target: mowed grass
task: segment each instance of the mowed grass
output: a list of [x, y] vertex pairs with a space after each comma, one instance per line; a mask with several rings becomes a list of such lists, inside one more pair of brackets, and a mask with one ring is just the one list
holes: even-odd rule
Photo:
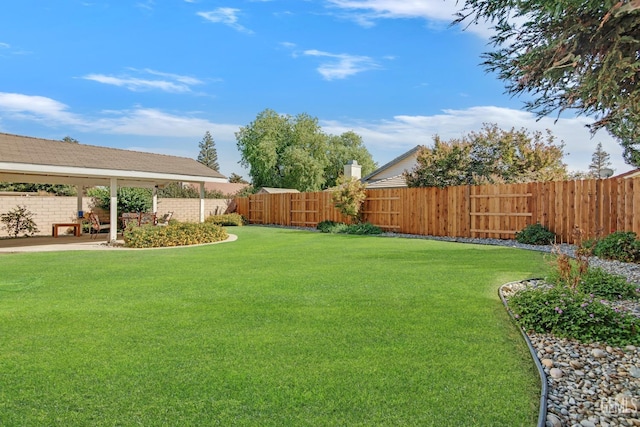
[[546, 268], [541, 254], [512, 249], [408, 239], [333, 235], [263, 227], [230, 228], [239, 238], [236, 242], [201, 247], [160, 250], [0, 254], [0, 426], [144, 425], [189, 426], [515, 426], [535, 425], [539, 392], [538, 377], [517, 329], [511, 324], [496, 294], [499, 284], [542, 274]]

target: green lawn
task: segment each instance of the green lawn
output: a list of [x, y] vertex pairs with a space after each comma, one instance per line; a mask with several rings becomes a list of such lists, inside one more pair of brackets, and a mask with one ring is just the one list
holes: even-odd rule
[[506, 426], [535, 425], [539, 392], [537, 375], [524, 344], [500, 303], [496, 290], [502, 283], [542, 274], [546, 267], [541, 254], [513, 249], [409, 239], [331, 235], [273, 228], [243, 227], [228, 230], [240, 237], [236, 242], [200, 247], [162, 250], [62, 252], [0, 255], [0, 426], [144, 425], [189, 426], [221, 425], [294, 426]]

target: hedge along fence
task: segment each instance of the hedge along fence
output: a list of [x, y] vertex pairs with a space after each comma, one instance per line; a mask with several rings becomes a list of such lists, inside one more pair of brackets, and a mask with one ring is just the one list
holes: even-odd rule
[[[573, 243], [575, 238], [574, 230], [578, 227], [586, 238], [609, 234], [614, 231], [633, 231], [640, 234], [640, 177], [634, 178], [602, 179], [476, 186], [459, 186], [443, 188], [416, 188], [367, 190], [363, 219], [386, 230], [401, 233], [440, 236], [513, 239], [516, 233], [527, 225], [539, 222], [557, 234], [559, 242]], [[236, 199], [237, 212], [247, 217], [250, 223], [313, 227], [322, 220], [347, 221], [333, 206], [330, 192], [263, 194]]]

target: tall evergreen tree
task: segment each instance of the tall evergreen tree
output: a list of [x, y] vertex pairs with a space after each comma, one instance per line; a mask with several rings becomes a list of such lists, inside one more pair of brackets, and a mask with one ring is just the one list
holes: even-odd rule
[[200, 151], [197, 160], [199, 162], [214, 170], [218, 171], [219, 167], [216, 148], [215, 147], [215, 143], [209, 131], [206, 131], [205, 135], [199, 144]]
[[592, 161], [589, 167], [589, 171], [591, 175], [597, 178], [602, 177], [602, 173], [603, 169], [611, 167], [610, 157], [609, 153], [603, 150], [602, 143], [598, 142], [596, 149], [592, 155]]

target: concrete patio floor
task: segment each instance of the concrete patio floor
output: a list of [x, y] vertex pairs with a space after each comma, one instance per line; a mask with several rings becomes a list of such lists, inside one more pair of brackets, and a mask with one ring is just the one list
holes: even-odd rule
[[[128, 248], [124, 248], [124, 240], [116, 240], [116, 245], [107, 245], [108, 241], [108, 233], [101, 233], [95, 238], [88, 234], [84, 234], [79, 237], [72, 235], [62, 235], [55, 238], [51, 236], [42, 236], [11, 238], [0, 238], [0, 253], [38, 252], [57, 251], [88, 250], [146, 250], [186, 248], [190, 246], [176, 246], [144, 249]], [[208, 243], [203, 245], [218, 244], [237, 240], [237, 236], [230, 233], [228, 239], [220, 242]], [[201, 245], [189, 245], [192, 247]]]
[[[104, 233], [98, 235], [96, 239], [88, 234], [84, 234], [78, 237], [71, 235], [61, 235], [55, 238], [50, 236], [41, 236], [10, 238], [4, 238], [0, 239], [0, 253], [31, 252], [54, 251], [83, 250], [103, 250], [122, 249], [115, 246], [110, 246], [106, 244], [108, 241], [108, 234]], [[120, 240], [117, 243], [124, 244], [124, 241]]]

